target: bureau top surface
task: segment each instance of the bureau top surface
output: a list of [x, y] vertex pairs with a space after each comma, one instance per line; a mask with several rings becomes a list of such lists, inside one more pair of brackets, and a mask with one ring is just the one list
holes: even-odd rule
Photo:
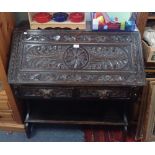
[[40, 84], [63, 85], [124, 85], [135, 85], [137, 86], [144, 85], [145, 81], [145, 78], [140, 36], [138, 31], [136, 32], [90, 32], [75, 30], [77, 31], [67, 30], [28, 30], [24, 31], [20, 30], [15, 30], [13, 36], [10, 61], [9, 65], [8, 80], [10, 84]]

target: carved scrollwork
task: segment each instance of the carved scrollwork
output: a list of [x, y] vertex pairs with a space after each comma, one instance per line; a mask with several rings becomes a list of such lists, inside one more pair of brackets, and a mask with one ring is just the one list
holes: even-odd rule
[[[27, 83], [31, 83], [35, 82], [42, 83], [48, 83], [53, 84], [58, 83], [63, 83], [68, 84], [66, 83], [73, 84], [104, 84], [119, 85], [117, 84], [126, 85], [132, 85], [135, 81], [137, 79], [133, 78], [133, 77], [137, 77], [135, 75], [132, 77], [131, 77], [132, 75], [128, 74], [116, 75], [104, 74], [106, 75], [99, 74], [101, 75], [86, 73], [81, 74], [75, 73], [76, 74], [70, 73], [65, 73], [53, 72], [51, 73], [45, 72], [34, 73], [30, 72], [32, 73], [27, 72], [29, 73], [24, 73], [18, 74], [17, 79], [18, 79], [20, 83], [20, 79], [21, 80]], [[139, 81], [140, 83], [143, 81]]]
[[120, 42], [132, 42], [132, 37], [129, 35], [123, 35], [125, 34], [121, 35], [120, 34], [118, 35], [111, 35], [111, 37], [109, 39], [113, 40], [111, 41]]
[[23, 36], [23, 40], [28, 41], [48, 41], [51, 39], [47, 36], [43, 35], [35, 35], [27, 34], [27, 32], [25, 32]]
[[91, 32], [87, 33], [87, 32], [84, 34], [76, 32], [76, 33], [72, 31], [65, 31], [53, 30], [55, 31], [49, 30], [51, 31], [46, 30], [44, 33], [44, 34], [39, 33], [38, 35], [36, 32], [34, 34], [33, 31], [27, 31], [23, 33], [22, 38], [23, 41], [40, 41], [44, 42], [48, 41], [57, 42], [84, 42], [89, 43], [93, 42], [100, 43], [105, 43], [110, 41], [118, 43], [119, 42], [126, 42], [130, 43], [132, 40], [132, 36], [124, 33], [121, 35], [117, 33], [113, 33], [112, 35], [109, 33], [104, 33], [104, 36], [102, 32], [101, 33], [99, 32], [96, 34], [95, 32]]
[[55, 69], [71, 69], [75, 70], [76, 69], [97, 70], [117, 70], [122, 69], [126, 70], [129, 69], [129, 58], [131, 57], [129, 53], [131, 47], [127, 46], [117, 47], [113, 46], [93, 45], [88, 46], [88, 45], [83, 46], [79, 45], [81, 47], [77, 48], [72, 47], [74, 46], [66, 45], [45, 45], [47, 44], [40, 45], [36, 45], [26, 44], [24, 53], [23, 57], [25, 57], [22, 61], [22, 67], [25, 71], [26, 68], [33, 69], [44, 69], [48, 70]]
[[99, 65], [100, 65], [102, 70], [108, 70], [106, 69], [111, 70], [122, 69], [128, 65], [129, 57], [129, 48], [127, 47], [122, 47], [106, 46], [95, 46], [91, 47], [88, 47], [88, 48], [91, 52], [96, 58], [96, 59], [100, 59], [101, 61], [101, 63], [95, 62], [97, 67]]

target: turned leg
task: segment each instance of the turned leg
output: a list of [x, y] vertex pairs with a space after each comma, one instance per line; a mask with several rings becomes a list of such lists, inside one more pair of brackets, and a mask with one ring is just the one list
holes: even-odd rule
[[127, 117], [125, 112], [124, 115], [124, 124], [125, 122], [123, 133], [123, 141], [126, 141], [127, 140], [128, 128], [128, 122]]
[[127, 126], [124, 126], [123, 135], [123, 141], [126, 142], [127, 138], [128, 129]]
[[25, 129], [27, 138], [31, 138], [32, 125], [33, 124], [27, 123], [25, 123]]

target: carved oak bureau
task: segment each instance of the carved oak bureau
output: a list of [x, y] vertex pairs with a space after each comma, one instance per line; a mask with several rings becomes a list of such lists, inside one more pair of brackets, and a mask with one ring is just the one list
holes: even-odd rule
[[[134, 32], [97, 32], [81, 31], [77, 30], [73, 31], [69, 30], [28, 30], [24, 31], [20, 30], [15, 30], [13, 37], [10, 62], [8, 76], [8, 80], [12, 87], [17, 98], [18, 98], [28, 105], [25, 122], [26, 131], [29, 137], [30, 128], [33, 123], [46, 123], [89, 124], [114, 125], [122, 125], [126, 131], [127, 129], [127, 118], [122, 107], [128, 103], [132, 102], [138, 97], [139, 88], [145, 84], [145, 77], [143, 63], [143, 59], [141, 47], [141, 39], [138, 31]], [[104, 115], [108, 110], [110, 104], [110, 109], [113, 109], [113, 105], [121, 113], [122, 121], [109, 121], [109, 118]], [[105, 104], [105, 108], [101, 106]]]

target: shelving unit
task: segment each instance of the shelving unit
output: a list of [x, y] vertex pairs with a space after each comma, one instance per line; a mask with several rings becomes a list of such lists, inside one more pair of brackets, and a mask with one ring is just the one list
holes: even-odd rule
[[24, 131], [24, 126], [22, 125], [22, 121], [20, 115], [19, 110], [16, 103], [13, 93], [9, 84], [8, 85], [7, 76], [7, 70], [9, 54], [10, 45], [11, 37], [14, 26], [14, 17], [12, 13], [0, 13], [0, 129], [8, 130], [12, 131], [16, 130], [15, 131], [21, 130]]
[[[144, 138], [142, 139], [145, 141], [154, 141], [155, 139], [155, 125], [154, 127], [155, 121], [155, 98], [155, 62], [152, 58], [155, 52], [155, 48], [150, 46], [143, 40], [142, 40], [143, 49], [144, 53], [145, 66], [146, 80], [146, 85], [143, 90], [141, 101], [140, 110], [139, 121], [138, 126], [139, 130], [138, 137]], [[141, 33], [141, 38], [143, 39], [143, 34], [146, 26], [151, 26], [155, 25], [155, 13], [144, 12], [139, 14], [138, 23], [138, 27]]]
[[[142, 12], [138, 14], [137, 23], [137, 25], [141, 33], [141, 37], [143, 40], [143, 36], [145, 29], [145, 28], [151, 26], [149, 27], [155, 26], [155, 13], [149, 12]], [[144, 58], [147, 63], [155, 63], [155, 48], [150, 46], [149, 45], [144, 39], [142, 42], [143, 48]]]
[[52, 101], [46, 100], [48, 101], [42, 100], [37, 100], [27, 101], [28, 108], [28, 112], [25, 120], [25, 124], [27, 136], [28, 138], [31, 136], [32, 126], [38, 123], [39, 124], [65, 124], [78, 125], [76, 124], [83, 125], [104, 125], [117, 126], [124, 127], [124, 139], [126, 136], [128, 123], [126, 114], [124, 110], [124, 109], [127, 105], [128, 104], [120, 103], [105, 103], [100, 101], [94, 100], [79, 100], [75, 99], [77, 100], [57, 100], [50, 102]]
[[[29, 12], [28, 15], [30, 26], [31, 29], [37, 29], [41, 28], [39, 29], [54, 28], [62, 28], [77, 29], [86, 29], [86, 14], [83, 22], [75, 23], [68, 20], [64, 22], [56, 22], [52, 20], [48, 22], [44, 23], [39, 23], [33, 20], [33, 15], [34, 17], [35, 12]], [[49, 13], [52, 14], [52, 13], [53, 12]]]
[[149, 15], [148, 18], [148, 20], [151, 19], [155, 20], [155, 15]]

